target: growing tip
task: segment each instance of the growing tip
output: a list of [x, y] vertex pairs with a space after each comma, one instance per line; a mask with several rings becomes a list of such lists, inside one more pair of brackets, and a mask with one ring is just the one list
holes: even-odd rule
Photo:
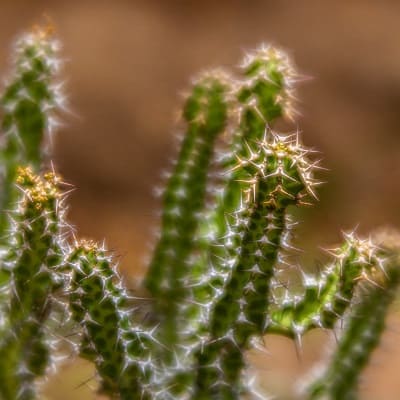
[[56, 29], [55, 25], [51, 17], [47, 14], [43, 14], [44, 23], [40, 24], [34, 24], [32, 27], [31, 31], [34, 36], [38, 39], [43, 40], [48, 39], [54, 36]]

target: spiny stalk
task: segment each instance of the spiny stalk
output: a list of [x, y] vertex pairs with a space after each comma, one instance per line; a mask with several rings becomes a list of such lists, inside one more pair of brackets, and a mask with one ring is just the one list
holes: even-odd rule
[[376, 257], [376, 246], [368, 239], [359, 238], [354, 232], [345, 233], [345, 243], [340, 247], [329, 252], [336, 258], [330, 265], [321, 272], [321, 276], [317, 278], [310, 275], [304, 275], [305, 287], [304, 293], [291, 296], [287, 290], [283, 297], [278, 297], [271, 311], [270, 321], [267, 331], [271, 333], [276, 333], [298, 339], [308, 331], [315, 328], [334, 329], [337, 321], [344, 318], [345, 313], [352, 303], [358, 283], [364, 280], [369, 280], [370, 273], [381, 266], [381, 260]]
[[256, 50], [246, 55], [241, 66], [241, 77], [234, 82], [234, 96], [236, 101], [232, 103], [231, 112], [232, 116], [229, 127], [232, 132], [228, 151], [218, 155], [220, 165], [223, 169], [223, 186], [218, 190], [214, 190], [213, 206], [200, 225], [198, 236], [201, 244], [201, 250], [197, 258], [197, 267], [192, 277], [192, 282], [188, 281], [188, 286], [197, 281], [201, 283], [194, 286], [193, 295], [195, 301], [202, 303], [207, 302], [214, 297], [232, 268], [230, 263], [224, 261], [226, 256], [226, 249], [232, 246], [232, 239], [229, 226], [232, 221], [232, 216], [241, 206], [242, 195], [247, 186], [247, 173], [240, 168], [236, 168], [238, 159], [248, 157], [249, 145], [254, 146], [255, 142], [262, 141], [266, 133], [266, 127], [280, 117], [293, 115], [294, 85], [297, 75], [291, 61], [286, 53], [274, 47], [263, 45]]
[[183, 114], [186, 126], [186, 133], [175, 169], [169, 180], [163, 197], [164, 207], [162, 218], [161, 235], [156, 247], [145, 281], [145, 285], [154, 297], [156, 308], [161, 318], [161, 334], [165, 343], [172, 351], [178, 340], [179, 331], [185, 321], [179, 310], [187, 297], [188, 290], [184, 285], [184, 278], [191, 274], [191, 257], [196, 248], [194, 235], [199, 225], [199, 213], [203, 210], [205, 201], [207, 177], [214, 149], [214, 144], [217, 137], [224, 130], [226, 123], [227, 104], [226, 93], [228, 89], [229, 82], [225, 74], [220, 72], [212, 72], [204, 75], [195, 81], [192, 91], [185, 103]]
[[69, 252], [67, 259], [67, 264], [71, 270], [70, 285], [70, 305], [72, 313], [72, 317], [82, 330], [80, 349], [80, 356], [93, 362], [100, 378], [100, 392], [116, 399], [139, 399], [148, 400], [153, 398], [148, 386], [150, 379], [156, 372], [152, 360], [150, 349], [156, 347], [151, 332], [138, 326], [134, 326], [132, 322], [131, 301], [113, 264], [112, 259], [104, 249], [91, 242], [82, 241], [75, 244]]
[[243, 75], [236, 83], [235, 89], [237, 101], [234, 112], [236, 114], [237, 124], [233, 129], [232, 149], [221, 158], [225, 169], [232, 172], [227, 175], [227, 180], [217, 208], [211, 216], [211, 224], [215, 224], [216, 231], [214, 234], [217, 239], [225, 235], [226, 229], [226, 215], [235, 211], [239, 206], [241, 195], [241, 169], [231, 170], [236, 164], [236, 157], [246, 156], [247, 150], [247, 144], [262, 140], [267, 126], [282, 116], [290, 116], [294, 113], [293, 102], [294, 94], [293, 84], [296, 79], [297, 75], [287, 54], [276, 48], [269, 46], [263, 46], [246, 56], [241, 66]]
[[[261, 335], [265, 332], [269, 302], [270, 285], [279, 253], [286, 245], [283, 238], [287, 229], [285, 217], [289, 207], [302, 204], [305, 196], [313, 193], [314, 180], [311, 165], [306, 157], [308, 151], [300, 145], [297, 137], [281, 136], [269, 131], [263, 141], [258, 143], [258, 148], [249, 147], [247, 158], [238, 157], [237, 165], [233, 168], [240, 170], [248, 189], [243, 194], [242, 206], [235, 213], [234, 221], [229, 228], [230, 244], [226, 261], [233, 269], [218, 297], [211, 305], [209, 320], [209, 337], [197, 352], [196, 380], [193, 399], [238, 399], [241, 392], [240, 375], [244, 367], [243, 352], [248, 346], [250, 339], [255, 335]], [[239, 255], [235, 255], [235, 248], [239, 248]]]
[[9, 242], [9, 249], [3, 261], [3, 267], [9, 274], [8, 292], [9, 298], [6, 307], [6, 330], [0, 338], [0, 397], [5, 400], [27, 400], [35, 398], [34, 379], [45, 375], [50, 362], [50, 344], [46, 328], [54, 303], [54, 293], [64, 284], [59, 274], [63, 259], [63, 233], [65, 229], [63, 193], [59, 190], [60, 178], [51, 172], [41, 177], [35, 174], [28, 168], [19, 168], [17, 174], [17, 183], [22, 193], [22, 197], [12, 215], [13, 221], [12, 233]]
[[0, 194], [0, 244], [5, 245], [9, 227], [8, 212], [14, 208], [19, 193], [14, 184], [18, 165], [30, 166], [37, 174], [41, 168], [45, 153], [48, 149], [49, 139], [57, 124], [55, 117], [56, 111], [65, 107], [65, 99], [61, 91], [61, 84], [56, 83], [56, 77], [60, 69], [61, 63], [58, 55], [60, 44], [53, 36], [53, 30], [52, 26], [43, 27], [36, 27], [30, 32], [21, 36], [15, 44], [14, 57], [14, 69], [2, 96], [0, 101], [3, 113], [2, 130], [2, 140], [0, 154], [2, 190]]
[[[231, 113], [233, 117], [229, 127], [232, 132], [228, 151], [219, 156], [219, 163], [223, 170], [223, 182], [222, 187], [214, 192], [214, 206], [205, 218], [200, 227], [198, 235], [202, 246], [200, 254], [197, 258], [198, 269], [198, 276], [210, 276], [209, 283], [216, 288], [220, 288], [224, 280], [220, 278], [230, 272], [231, 266], [224, 262], [226, 247], [231, 245], [229, 226], [231, 216], [241, 205], [242, 193], [246, 186], [246, 173], [240, 169], [234, 168], [237, 164], [237, 160], [247, 156], [249, 144], [253, 146], [255, 142], [263, 141], [267, 127], [280, 117], [294, 114], [293, 102], [294, 96], [294, 85], [297, 75], [291, 61], [285, 52], [271, 46], [263, 45], [246, 56], [241, 66], [241, 77], [235, 81], [234, 90], [236, 100], [232, 105]], [[200, 288], [195, 290], [194, 297], [201, 302], [215, 295], [213, 290], [206, 290], [203, 284]], [[210, 268], [214, 269], [210, 275]]]
[[323, 368], [323, 372], [308, 388], [310, 400], [322, 399], [329, 400], [339, 399], [348, 400], [357, 400], [357, 388], [360, 375], [370, 358], [373, 351], [377, 346], [382, 333], [385, 327], [385, 321], [389, 308], [395, 297], [400, 282], [399, 235], [392, 232], [381, 232], [373, 237], [380, 245], [374, 249], [371, 259], [375, 258], [375, 266], [369, 272], [369, 277], [363, 284], [357, 298], [357, 302], [353, 307], [340, 336], [339, 343], [328, 365]]

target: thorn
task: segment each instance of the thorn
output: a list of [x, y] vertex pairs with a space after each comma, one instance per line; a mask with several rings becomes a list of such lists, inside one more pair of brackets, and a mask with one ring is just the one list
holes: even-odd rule
[[301, 334], [299, 332], [295, 332], [294, 341], [295, 348], [297, 360], [300, 362], [302, 362], [303, 355], [302, 340]]

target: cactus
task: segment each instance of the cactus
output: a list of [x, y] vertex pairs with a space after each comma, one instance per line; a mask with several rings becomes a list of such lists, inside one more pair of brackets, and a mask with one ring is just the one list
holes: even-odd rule
[[[142, 287], [128, 288], [119, 274], [112, 256], [105, 248], [90, 241], [77, 239], [65, 221], [66, 199], [61, 180], [54, 172], [44, 173], [54, 112], [65, 104], [53, 83], [59, 64], [55, 42], [47, 30], [40, 29], [21, 38], [16, 47], [16, 71], [3, 96], [2, 188], [0, 226], [2, 251], [0, 255], [0, 400], [42, 398], [41, 383], [54, 364], [59, 350], [55, 337], [71, 337], [73, 353], [93, 363], [98, 377], [100, 393], [112, 399], [131, 400], [175, 399], [210, 400], [232, 400], [257, 396], [246, 378], [246, 351], [267, 332], [288, 337], [300, 347], [302, 336], [312, 329], [339, 330], [339, 324], [344, 327], [331, 360], [327, 362], [323, 374], [308, 385], [306, 395], [311, 399], [356, 399], [358, 378], [383, 332], [385, 315], [400, 283], [399, 240], [395, 234], [364, 239], [353, 232], [345, 234], [343, 244], [330, 252], [333, 258], [318, 276], [302, 273], [303, 288], [294, 292], [280, 282], [280, 278], [291, 265], [294, 249], [292, 237], [294, 207], [308, 206], [316, 196], [318, 161], [313, 160], [313, 152], [301, 144], [300, 135], [279, 133], [270, 126], [283, 116], [294, 117], [294, 85], [299, 75], [284, 52], [265, 45], [247, 56], [238, 77], [219, 71], [208, 72], [195, 80], [184, 105], [183, 122], [185, 133], [180, 152], [164, 193], [160, 234]], [[148, 294], [145, 308], [138, 292]]]

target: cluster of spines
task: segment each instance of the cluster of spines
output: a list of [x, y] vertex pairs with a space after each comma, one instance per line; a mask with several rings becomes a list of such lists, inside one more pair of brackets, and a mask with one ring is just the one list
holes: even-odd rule
[[0, 241], [4, 244], [9, 225], [8, 217], [6, 211], [12, 210], [19, 195], [14, 185], [18, 165], [30, 166], [37, 173], [41, 167], [49, 138], [57, 124], [55, 116], [57, 109], [65, 108], [65, 98], [61, 92], [62, 84], [57, 84], [55, 80], [61, 66], [61, 62], [58, 55], [60, 45], [52, 35], [53, 29], [50, 25], [44, 28], [35, 27], [32, 31], [21, 36], [15, 44], [15, 51], [14, 70], [5, 89], [0, 101], [3, 112], [2, 131], [2, 141], [0, 155], [2, 166], [1, 176], [2, 184], [2, 191], [0, 195], [0, 207], [3, 211], [0, 215]]
[[0, 397], [5, 400], [12, 399], [26, 400], [35, 398], [34, 380], [45, 374], [50, 362], [50, 350], [52, 344], [46, 329], [53, 307], [56, 302], [55, 294], [62, 284], [59, 273], [62, 268], [64, 218], [65, 207], [63, 203], [63, 193], [59, 190], [60, 178], [52, 172], [41, 177], [36, 175], [28, 168], [19, 168], [17, 181], [22, 197], [15, 212], [12, 214], [13, 222], [12, 232], [8, 244], [8, 251], [4, 258], [2, 268], [9, 275], [8, 290], [9, 298], [5, 306], [5, 320], [6, 328], [0, 340]]

